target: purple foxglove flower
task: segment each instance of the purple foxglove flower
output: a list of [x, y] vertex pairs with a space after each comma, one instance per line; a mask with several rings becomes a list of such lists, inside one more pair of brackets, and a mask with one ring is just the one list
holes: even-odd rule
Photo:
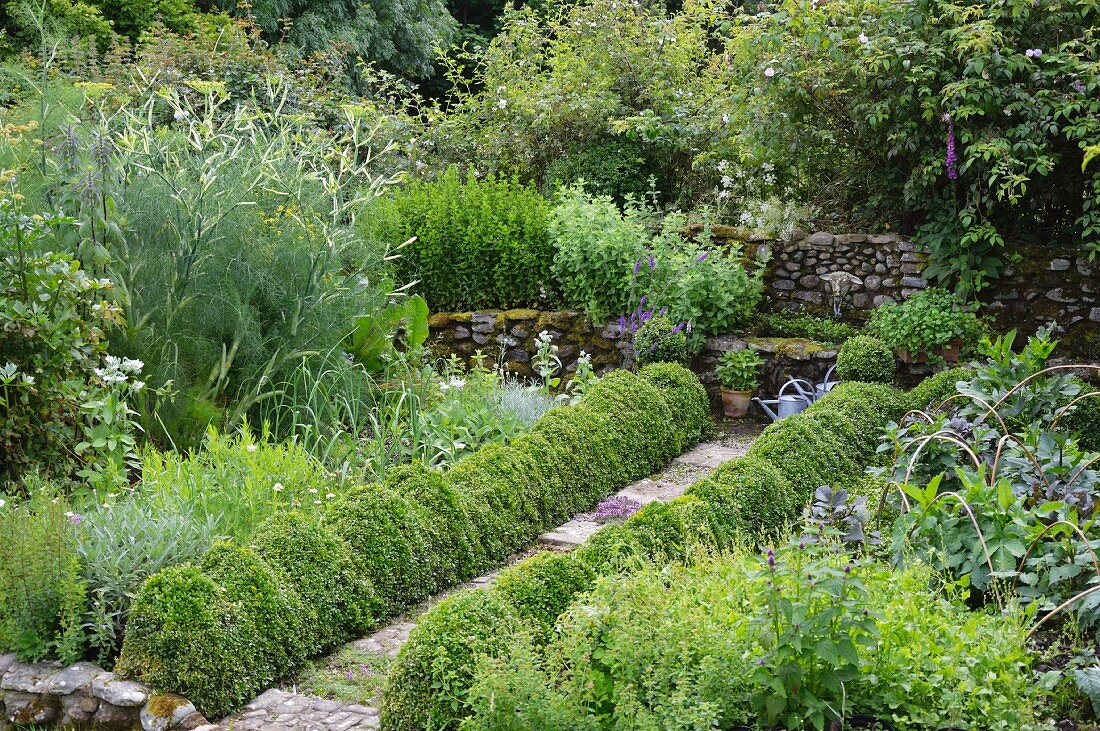
[[957, 161], [956, 142], [952, 123], [948, 120], [947, 146], [945, 164], [949, 179], [954, 180], [958, 178], [958, 171], [956, 165]]

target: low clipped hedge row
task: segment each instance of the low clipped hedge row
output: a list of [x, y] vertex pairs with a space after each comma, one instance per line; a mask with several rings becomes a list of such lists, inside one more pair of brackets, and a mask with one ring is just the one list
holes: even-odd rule
[[[649, 474], [703, 436], [710, 428], [708, 398], [697, 378], [679, 365], [653, 364], [634, 374], [622, 370], [607, 375], [591, 388], [579, 404], [549, 411], [531, 430], [508, 445], [487, 446], [443, 473], [412, 466], [395, 469], [385, 483], [355, 487], [332, 502], [318, 519], [290, 512], [269, 519], [245, 546], [219, 542], [197, 566], [174, 567], [149, 578], [134, 601], [116, 672], [186, 696], [208, 717], [220, 717], [302, 665], [308, 657], [362, 632], [399, 610], [500, 563], [545, 530], [588, 508], [617, 488]], [[594, 570], [571, 564], [559, 566], [545, 560], [537, 577], [502, 579], [499, 603], [523, 607], [523, 615], [550, 623], [560, 610], [552, 586], [569, 587], [569, 596], [594, 575]], [[496, 622], [503, 615], [495, 605], [483, 611]], [[480, 617], [472, 605], [462, 616]]]
[[550, 636], [555, 621], [578, 594], [592, 589], [598, 576], [629, 569], [648, 557], [679, 561], [689, 558], [695, 547], [721, 548], [748, 541], [765, 541], [779, 534], [799, 513], [818, 485], [851, 485], [861, 478], [865, 466], [874, 459], [878, 431], [911, 407], [909, 395], [888, 385], [846, 382], [804, 412], [769, 425], [744, 457], [727, 462], [690, 487], [686, 494], [667, 503], [650, 503], [622, 523], [606, 526], [571, 554], [540, 554], [506, 569], [490, 589], [458, 592], [424, 614], [401, 651], [386, 683], [381, 726], [388, 731], [456, 728], [466, 713], [464, 699], [472, 681], [477, 656], [508, 652], [520, 632], [528, 633], [538, 642]]

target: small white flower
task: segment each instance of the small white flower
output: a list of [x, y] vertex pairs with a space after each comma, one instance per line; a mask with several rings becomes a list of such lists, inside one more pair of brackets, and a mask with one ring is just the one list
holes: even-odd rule
[[320, 500], [315, 500], [314, 499], [313, 504], [319, 505], [322, 504], [322, 501]]
[[764, 75], [769, 78], [774, 77], [775, 73], [774, 68], [769, 66], [764, 71]]
[[0, 508], [2, 508], [6, 505], [6, 501], [4, 499], [0, 499]]
[[333, 499], [337, 496], [333, 493], [329, 493], [325, 495], [327, 499]]
[[317, 494], [318, 492], [318, 490], [314, 488], [311, 488], [307, 491], [311, 494]]
[[728, 175], [724, 175], [721, 179], [721, 184], [723, 188], [727, 188], [731, 187], [733, 183], [733, 179]]
[[174, 113], [174, 117], [175, 121], [180, 122], [185, 120], [189, 118], [190, 114], [187, 110], [177, 109]]
[[717, 168], [720, 172], [724, 172], [728, 168], [729, 164], [727, 160], [722, 160], [717, 163]]
[[722, 116], [722, 123], [724, 124], [728, 124], [729, 122], [729, 117], [728, 113], [723, 113]]
[[273, 491], [276, 492], [281, 492], [284, 488], [282, 484], [277, 482], [273, 485]]
[[864, 45], [869, 45], [870, 39], [865, 34], [861, 33], [858, 37], [858, 42]]
[[246, 446], [246, 451], [252, 453], [250, 452], [255, 452], [257, 449], [257, 445], [253, 444], [250, 444]]
[[500, 100], [499, 98], [497, 105], [500, 109], [504, 109], [507, 107], [508, 103], [507, 99], [502, 98]]

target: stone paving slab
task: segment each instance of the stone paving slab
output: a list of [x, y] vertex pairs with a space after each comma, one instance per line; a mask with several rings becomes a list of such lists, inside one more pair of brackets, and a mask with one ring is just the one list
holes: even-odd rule
[[[204, 726], [198, 731], [345, 731], [349, 729], [378, 729], [380, 712], [375, 708], [296, 693], [294, 686], [288, 688], [268, 690], [243, 708], [217, 725]], [[660, 473], [633, 483], [615, 494], [644, 504], [656, 501], [666, 502], [680, 495], [693, 483], [724, 462], [743, 455], [762, 427], [755, 425], [736, 425], [725, 429], [712, 441], [701, 443], [675, 459]], [[490, 585], [499, 573], [498, 569], [433, 598], [392, 623], [347, 645], [371, 656], [393, 658], [416, 625], [415, 617], [449, 594], [464, 588], [482, 588]], [[583, 543], [603, 525], [596, 522], [580, 519], [574, 519], [539, 537], [538, 544], [542, 549], [570, 550]], [[537, 551], [529, 550], [511, 558], [509, 565]]]

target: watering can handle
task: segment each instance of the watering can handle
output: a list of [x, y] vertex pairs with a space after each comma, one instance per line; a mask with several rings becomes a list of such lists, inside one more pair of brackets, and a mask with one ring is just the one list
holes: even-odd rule
[[823, 380], [825, 384], [829, 383], [836, 370], [836, 366], [834, 363], [827, 371]]
[[[788, 386], [793, 386], [799, 395], [813, 402], [814, 385], [805, 379], [793, 378], [785, 383], [781, 388], [778, 395], [781, 397], [787, 389]], [[808, 387], [808, 390], [803, 388], [802, 384]]]

